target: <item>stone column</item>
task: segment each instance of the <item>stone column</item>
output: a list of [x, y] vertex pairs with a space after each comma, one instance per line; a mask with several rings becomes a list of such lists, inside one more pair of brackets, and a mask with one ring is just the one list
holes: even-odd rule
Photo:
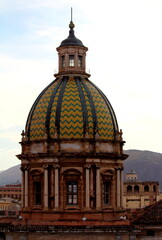
[[96, 208], [99, 209], [101, 208], [101, 190], [100, 175], [100, 167], [98, 164], [96, 167]]
[[85, 194], [85, 200], [86, 206], [85, 207], [89, 209], [90, 207], [90, 166], [91, 168], [90, 164], [88, 164], [85, 166], [86, 170], [86, 176], [85, 189], [86, 187]]
[[121, 195], [120, 199], [121, 197], [120, 206], [123, 207], [123, 196], [124, 198], [123, 189], [123, 167], [120, 172], [120, 187], [121, 191]]
[[24, 206], [24, 169], [21, 167], [22, 183], [21, 184], [21, 207], [23, 210]]
[[25, 190], [24, 188], [25, 195], [24, 193], [25, 196], [25, 198], [24, 201], [25, 199], [24, 203], [24, 207], [27, 208], [28, 208], [28, 169], [30, 168], [26, 167], [25, 170], [25, 185], [24, 183]]
[[117, 207], [120, 207], [120, 200], [121, 202], [120, 195], [120, 190], [121, 192], [120, 187], [120, 170], [121, 169], [117, 168]]
[[48, 210], [48, 165], [44, 165], [43, 168], [44, 166], [44, 210]]
[[82, 61], [82, 67], [84, 70], [85, 72], [86, 68], [85, 70], [86, 66], [86, 52], [83, 56], [83, 61], [82, 59], [83, 63]]
[[74, 59], [74, 67], [76, 71], [78, 68], [78, 54], [79, 53], [75, 52]]
[[54, 176], [55, 174], [55, 180], [54, 183], [55, 181], [55, 185], [54, 200], [54, 205], [55, 209], [59, 208], [59, 165], [57, 164], [55, 165], [54, 166], [55, 172]]

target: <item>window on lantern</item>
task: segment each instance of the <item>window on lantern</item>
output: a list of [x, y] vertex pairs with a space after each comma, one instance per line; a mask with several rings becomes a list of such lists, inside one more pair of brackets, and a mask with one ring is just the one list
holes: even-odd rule
[[110, 204], [110, 182], [104, 182], [103, 185], [103, 203], [106, 204]]
[[78, 58], [78, 67], [82, 67], [82, 56], [79, 55]]
[[74, 55], [69, 55], [69, 66], [72, 67], [74, 66]]
[[67, 204], [70, 205], [77, 205], [78, 203], [78, 182], [76, 181], [68, 181], [67, 184]]
[[62, 67], [65, 67], [65, 56], [63, 56], [62, 55], [61, 60]]
[[41, 205], [41, 182], [39, 181], [40, 182], [35, 182], [34, 185], [35, 199], [35, 205]]

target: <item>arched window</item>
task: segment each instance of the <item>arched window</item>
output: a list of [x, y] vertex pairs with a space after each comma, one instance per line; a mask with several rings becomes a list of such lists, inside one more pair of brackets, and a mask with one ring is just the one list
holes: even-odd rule
[[134, 193], [138, 193], [139, 191], [139, 187], [140, 186], [136, 185], [134, 187]]
[[127, 193], [132, 193], [132, 187], [133, 186], [129, 185], [127, 187]]
[[157, 190], [157, 188], [155, 184], [153, 187], [153, 192], [156, 192]]
[[146, 185], [144, 187], [144, 192], [149, 192], [149, 187], [150, 186]]

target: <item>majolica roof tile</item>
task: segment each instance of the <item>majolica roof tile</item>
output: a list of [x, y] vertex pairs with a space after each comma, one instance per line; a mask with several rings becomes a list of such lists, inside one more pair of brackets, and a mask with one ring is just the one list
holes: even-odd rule
[[85, 134], [88, 133], [89, 138], [95, 138], [95, 134], [98, 133], [98, 139], [112, 140], [115, 138], [115, 134], [118, 130], [117, 120], [116, 119], [115, 114], [108, 100], [100, 90], [91, 82], [87, 78], [75, 77], [71, 77], [65, 76], [55, 80], [39, 95], [30, 111], [26, 126], [26, 131], [30, 140], [40, 140], [45, 138], [45, 136], [49, 138], [55, 138], [56, 134], [61, 139], [81, 139], [85, 138]]

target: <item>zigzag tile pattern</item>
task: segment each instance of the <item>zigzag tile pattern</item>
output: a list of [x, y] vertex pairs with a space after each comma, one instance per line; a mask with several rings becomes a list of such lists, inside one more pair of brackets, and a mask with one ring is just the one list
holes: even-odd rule
[[104, 100], [100, 94], [95, 87], [90, 84], [90, 82], [86, 81], [85, 82], [89, 89], [93, 98], [93, 101], [95, 106], [97, 118], [97, 123], [98, 133], [101, 139], [107, 139], [111, 140], [114, 139], [114, 128], [112, 120], [111, 115], [107, 106]]
[[60, 122], [60, 138], [83, 138], [83, 116], [81, 103], [78, 90], [76, 83], [74, 79], [69, 79], [67, 82], [67, 83], [62, 101], [61, 111]]
[[[89, 138], [94, 138], [94, 123], [97, 127], [99, 136], [100, 139], [113, 140], [115, 135], [114, 132], [114, 123], [111, 114], [107, 105], [108, 104], [99, 91], [89, 80], [85, 79], [80, 80], [80, 86], [79, 90], [76, 80], [72, 77], [67, 80], [64, 91], [60, 91], [63, 85], [62, 79], [56, 80], [48, 87], [38, 101], [33, 111], [32, 116], [30, 120], [30, 126], [29, 130], [30, 140], [40, 140], [45, 138], [47, 121], [48, 123], [49, 137], [54, 138], [55, 136], [56, 130], [58, 130], [59, 134], [59, 138], [72, 139], [70, 138], [80, 139], [84, 138], [84, 133], [85, 131], [84, 126], [88, 130]], [[86, 114], [86, 119], [85, 123], [83, 123], [83, 110]], [[93, 118], [94, 110], [97, 118], [97, 122], [95, 123]], [[56, 128], [56, 123], [60, 118], [59, 125], [59, 129]], [[83, 106], [83, 101], [86, 106]], [[61, 103], [59, 99], [63, 100]], [[82, 102], [80, 97], [82, 96]], [[59, 112], [57, 111], [59, 107]], [[62, 97], [60, 97], [62, 93]]]
[[50, 99], [50, 98], [55, 87], [58, 83], [58, 81], [55, 81], [47, 90], [43, 95], [36, 106], [34, 110], [33, 115], [31, 120], [30, 131], [30, 140], [39, 140], [44, 138], [46, 130], [45, 126], [47, 111]]
[[93, 128], [94, 128], [93, 120], [93, 116], [92, 111], [90, 104], [89, 99], [86, 92], [84, 87], [82, 85], [82, 89], [84, 96], [86, 104], [87, 112], [88, 124], [87, 128], [88, 126], [88, 133], [90, 138], [93, 138], [94, 134]]
[[56, 129], [56, 123], [55, 125], [56, 121], [56, 112], [57, 104], [60, 92], [60, 90], [61, 86], [60, 86], [57, 92], [53, 101], [52, 108], [51, 107], [50, 122], [49, 131], [50, 137], [54, 138], [54, 135], [57, 130]]

